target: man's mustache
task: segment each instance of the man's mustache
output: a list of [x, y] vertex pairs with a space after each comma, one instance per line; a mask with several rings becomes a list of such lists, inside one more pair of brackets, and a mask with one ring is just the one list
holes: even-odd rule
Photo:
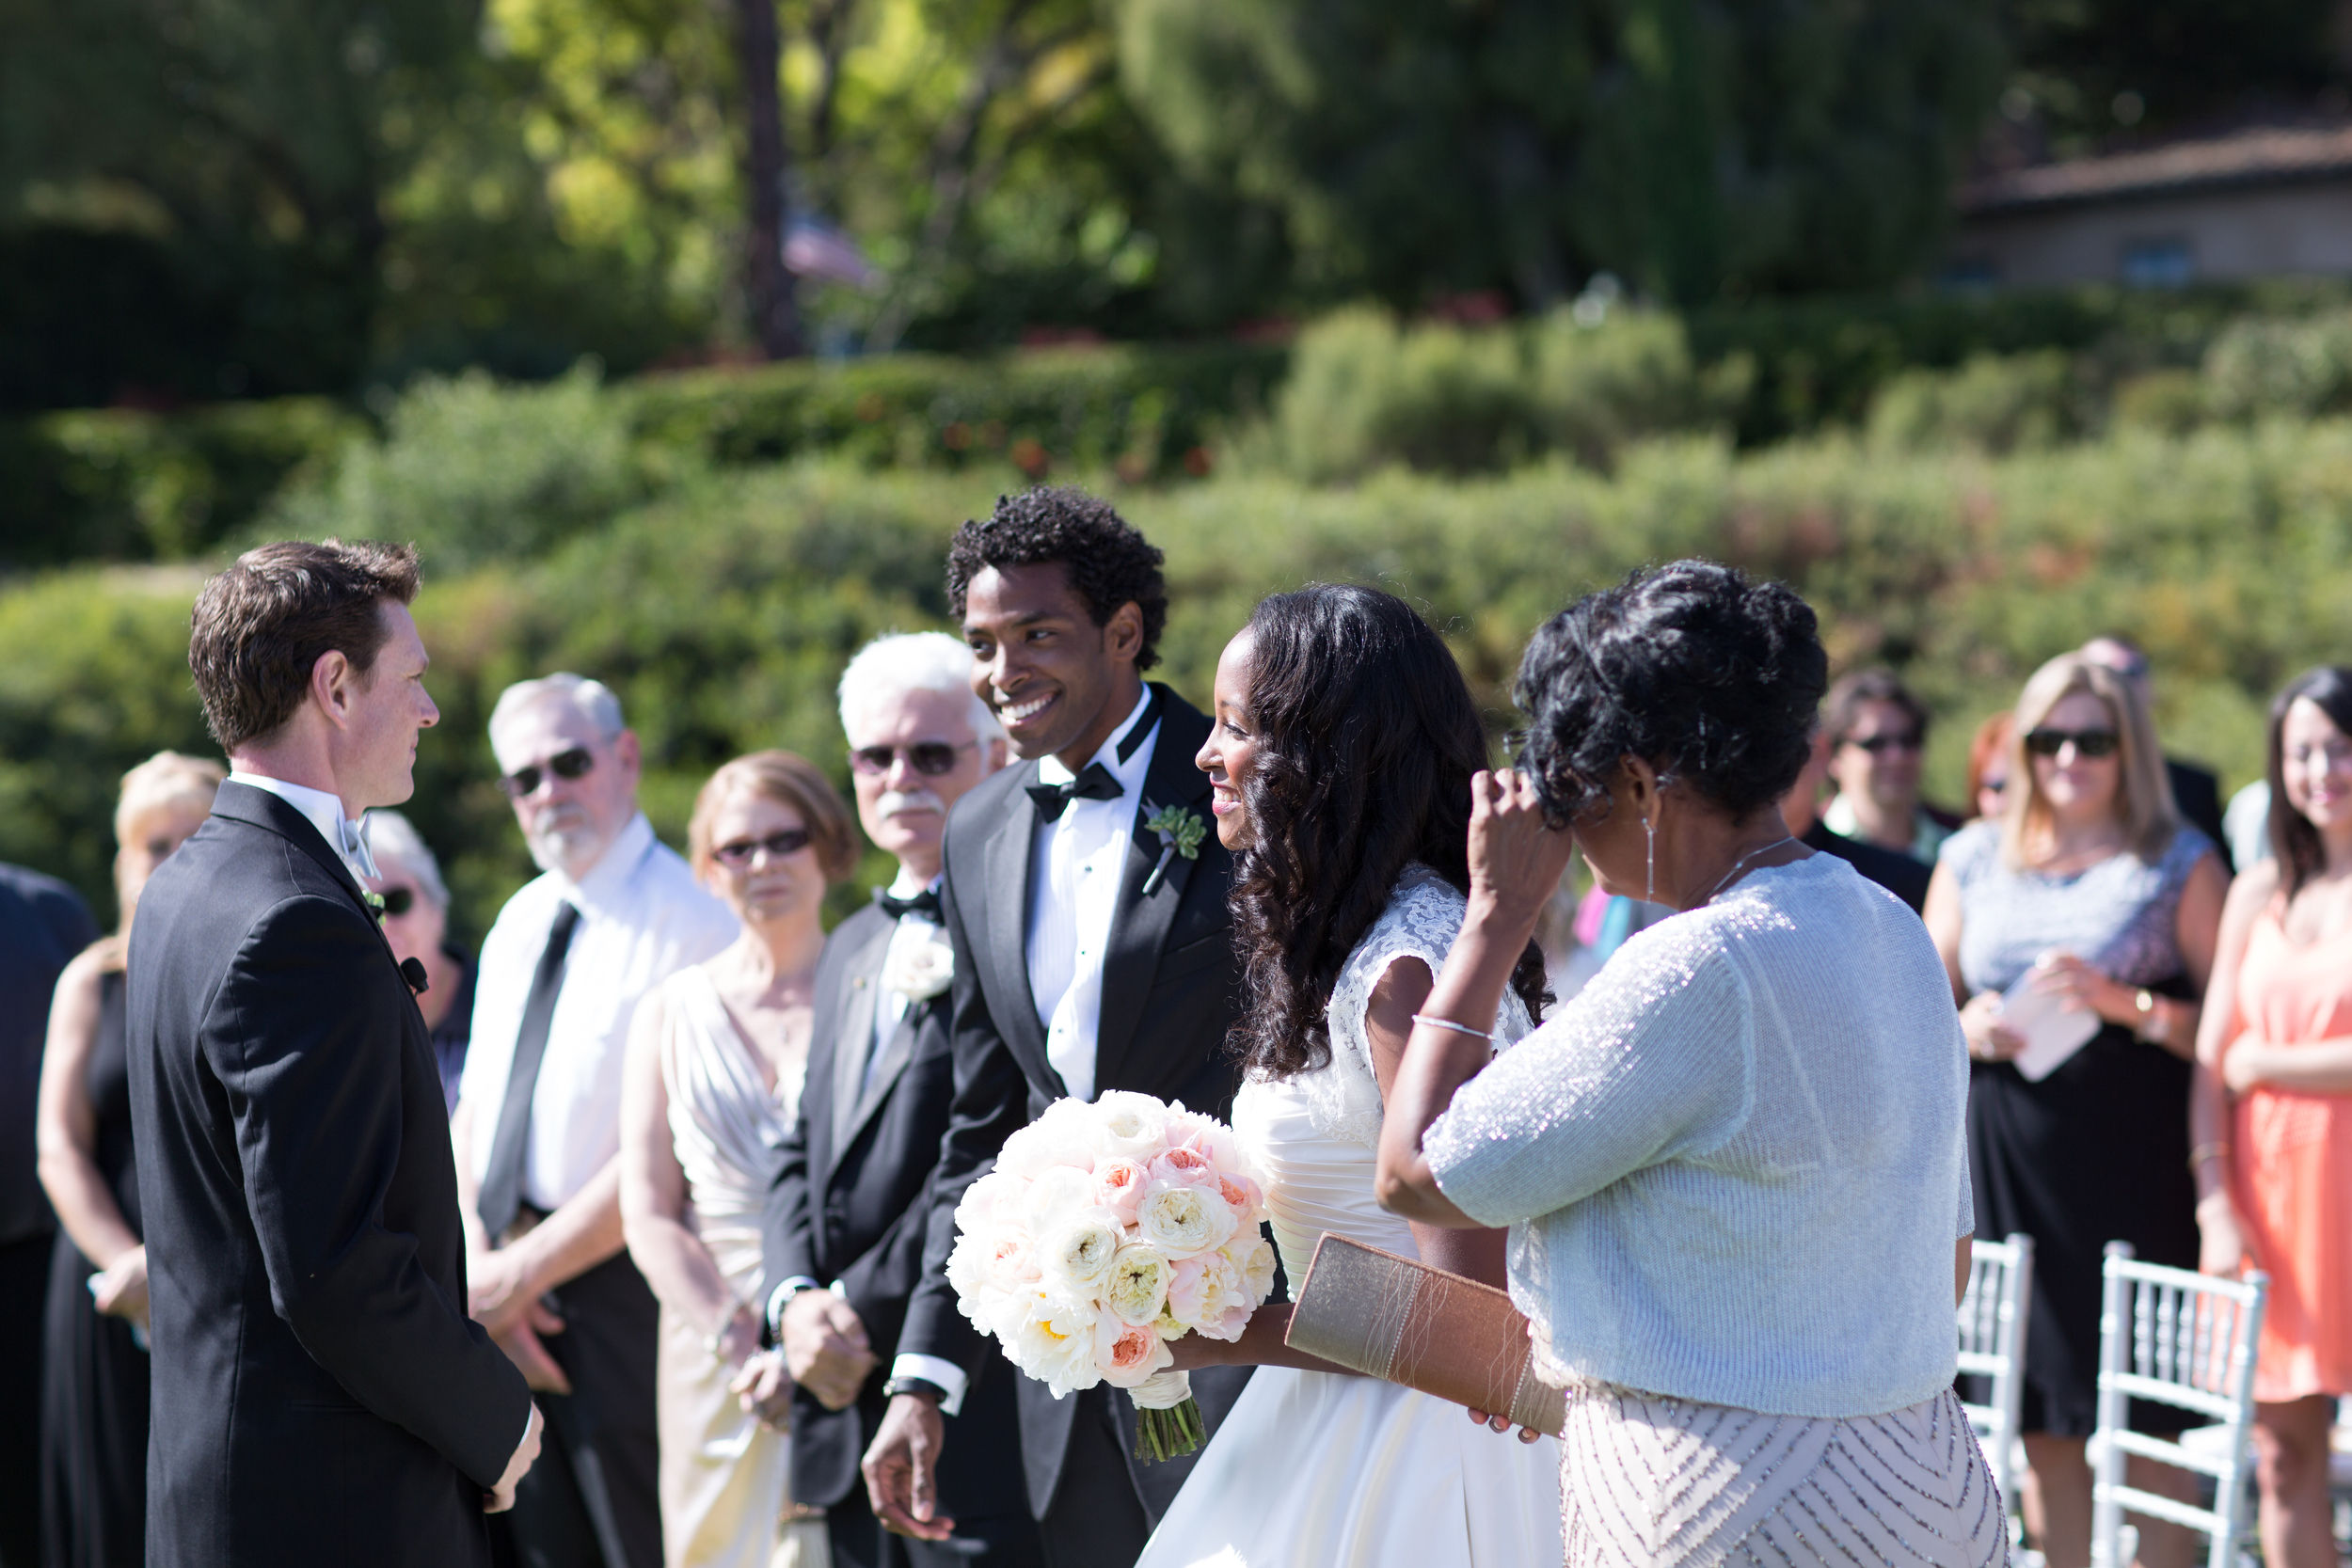
[[908, 791], [886, 790], [877, 800], [877, 810], [885, 819], [908, 812], [919, 811], [945, 812], [946, 806], [936, 794], [927, 788]]

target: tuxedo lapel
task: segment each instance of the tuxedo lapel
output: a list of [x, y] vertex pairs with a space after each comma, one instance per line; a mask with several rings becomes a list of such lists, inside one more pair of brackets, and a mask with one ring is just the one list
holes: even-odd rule
[[375, 929], [388, 958], [392, 955], [378, 917], [340, 852], [331, 848], [314, 824], [291, 803], [272, 792], [232, 781], [224, 781], [216, 792], [213, 815], [274, 832], [300, 848], [327, 872]]
[[910, 1061], [927, 1003], [914, 1003], [892, 1029], [890, 1038], [882, 1046], [837, 1140], [836, 1149], [845, 1149], [852, 1144], [887, 1098], [890, 1090]]
[[1033, 840], [1038, 820], [1036, 809], [1024, 791], [1037, 778], [1037, 763], [1021, 763], [1015, 782], [1005, 795], [1005, 811], [984, 847], [985, 896], [983, 907], [963, 914], [967, 938], [989, 964], [996, 981], [991, 1014], [1001, 1037], [1042, 1081], [1063, 1090], [1059, 1078], [1047, 1058], [1044, 1028], [1039, 1020], [1029, 980], [1026, 945]]
[[1159, 863], [1164, 847], [1158, 835], [1142, 825], [1153, 808], [1177, 807], [1208, 816], [1201, 804], [1211, 792], [1206, 775], [1194, 765], [1194, 755], [1205, 735], [1206, 720], [1164, 689], [1163, 712], [1135, 822], [1104, 960], [1097, 1039], [1095, 1081], [1098, 1090], [1113, 1083], [1136, 1033], [1166, 939], [1198, 861], [1180, 854], [1170, 856], [1160, 884], [1147, 896], [1142, 890]]
[[865, 1076], [866, 1052], [873, 1035], [880, 991], [880, 974], [896, 923], [885, 919], [878, 923], [876, 932], [849, 958], [834, 1018], [834, 1066], [826, 1120], [832, 1142], [821, 1166], [828, 1177], [853, 1135], [853, 1119]]

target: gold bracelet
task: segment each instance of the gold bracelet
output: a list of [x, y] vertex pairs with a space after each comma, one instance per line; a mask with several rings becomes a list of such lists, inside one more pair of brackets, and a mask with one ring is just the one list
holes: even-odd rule
[[2187, 1159], [2187, 1166], [2193, 1173], [2204, 1161], [2219, 1158], [2227, 1159], [2231, 1152], [2231, 1146], [2225, 1141], [2214, 1141], [2200, 1145], [2193, 1148]]

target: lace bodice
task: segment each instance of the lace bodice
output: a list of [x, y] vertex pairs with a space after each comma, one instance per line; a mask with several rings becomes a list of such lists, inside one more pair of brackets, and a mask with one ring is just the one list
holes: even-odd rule
[[[1373, 1176], [1384, 1109], [1363, 1024], [1371, 993], [1389, 966], [1402, 956], [1419, 957], [1435, 972], [1442, 967], [1466, 913], [1466, 898], [1427, 866], [1408, 865], [1383, 913], [1350, 953], [1326, 1009], [1331, 1047], [1326, 1065], [1281, 1080], [1250, 1078], [1236, 1099], [1232, 1120], [1237, 1137], [1266, 1175], [1271, 1224], [1293, 1282], [1302, 1276], [1319, 1236], [1327, 1231], [1406, 1256], [1418, 1255], [1406, 1223], [1377, 1208]], [[1507, 992], [1496, 1025], [1501, 1049], [1529, 1033], [1532, 1021], [1516, 992]]]

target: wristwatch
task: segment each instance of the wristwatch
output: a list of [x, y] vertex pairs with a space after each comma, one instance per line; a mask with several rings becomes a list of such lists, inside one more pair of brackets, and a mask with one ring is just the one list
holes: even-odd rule
[[2169, 1033], [2170, 1016], [2157, 1008], [2157, 997], [2149, 989], [2141, 988], [2137, 990], [2135, 1002], [2139, 1018], [2137, 1033], [2143, 1042], [2160, 1045], [2164, 1044]]
[[930, 1380], [914, 1376], [894, 1376], [885, 1382], [881, 1392], [886, 1399], [904, 1394], [929, 1395], [935, 1404], [944, 1404], [946, 1399], [946, 1390]]

